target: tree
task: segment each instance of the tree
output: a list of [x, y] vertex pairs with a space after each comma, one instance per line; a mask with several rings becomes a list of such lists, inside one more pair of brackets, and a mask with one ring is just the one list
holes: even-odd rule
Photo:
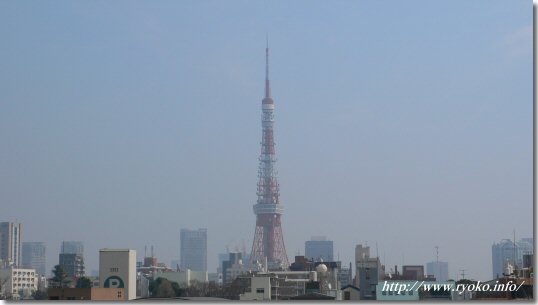
[[67, 286], [67, 285], [70, 281], [68, 278], [67, 274], [61, 265], [55, 265], [53, 270], [52, 271], [54, 275], [52, 279], [53, 281], [58, 283], [61, 289], [62, 288], [63, 288]]
[[83, 277], [78, 278], [77, 282], [76, 283], [76, 288], [90, 288], [92, 287], [92, 283], [90, 279], [87, 277], [81, 276]]
[[150, 282], [149, 287], [151, 297], [162, 298], [169, 298], [178, 297], [182, 295], [183, 291], [179, 286], [178, 282], [171, 282], [164, 278], [159, 277], [155, 280]]

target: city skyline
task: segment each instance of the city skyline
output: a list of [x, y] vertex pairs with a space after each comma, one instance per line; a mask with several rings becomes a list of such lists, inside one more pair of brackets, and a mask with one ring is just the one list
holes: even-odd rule
[[281, 199], [287, 210], [283, 218], [284, 240], [290, 261], [312, 234], [330, 236], [334, 243], [334, 257], [346, 264], [353, 261], [356, 244], [378, 245], [379, 256], [384, 265], [423, 264], [435, 260], [435, 246], [439, 246], [439, 260], [449, 262], [449, 277], [465, 268], [471, 277], [482, 280], [491, 278], [491, 244], [517, 233], [517, 238], [532, 236], [532, 2], [519, 1], [455, 2], [446, 3], [422, 1], [380, 3], [373, 1], [327, 3], [323, 2], [161, 2], [154, 3], [54, 2], [0, 2], [0, 35], [5, 43], [0, 52], [0, 106], [0, 136], [6, 141], [0, 153], [3, 168], [0, 183], [2, 221], [21, 222], [24, 226], [23, 241], [42, 241], [47, 247], [47, 272], [53, 269], [62, 240], [84, 241], [86, 273], [96, 269], [99, 248], [131, 248], [142, 254], [144, 245], [153, 244], [160, 262], [178, 258], [180, 228], [208, 228], [208, 270], [217, 270], [217, 257], [228, 245], [252, 244], [252, 206], [255, 202], [260, 135], [259, 99], [263, 91], [265, 34], [270, 33], [272, 56], [271, 83], [278, 105], [275, 114]]

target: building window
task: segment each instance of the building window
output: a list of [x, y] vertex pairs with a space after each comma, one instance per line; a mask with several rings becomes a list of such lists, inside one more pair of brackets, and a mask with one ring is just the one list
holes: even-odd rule
[[120, 298], [122, 298], [122, 292], [120, 291], [117, 292], [117, 297]]
[[409, 292], [409, 295], [413, 295], [413, 291], [411, 289]]
[[256, 293], [264, 293], [264, 288], [257, 288], [256, 291]]
[[344, 300], [350, 300], [350, 291], [344, 291]]
[[110, 268], [110, 272], [117, 272], [120, 270], [117, 268]]
[[386, 291], [382, 291], [382, 295], [386, 295], [387, 294]]

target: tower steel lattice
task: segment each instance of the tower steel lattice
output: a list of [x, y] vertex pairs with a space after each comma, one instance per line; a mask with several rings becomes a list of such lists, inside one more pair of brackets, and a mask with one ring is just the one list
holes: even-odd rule
[[267, 44], [266, 51], [266, 65], [265, 96], [262, 101], [262, 133], [261, 152], [259, 160], [258, 180], [257, 189], [257, 203], [252, 207], [256, 216], [256, 225], [251, 254], [251, 262], [263, 262], [267, 259], [269, 269], [287, 268], [289, 263], [285, 248], [281, 223], [281, 216], [283, 213], [283, 207], [279, 200], [279, 186], [277, 178], [277, 172], [275, 168], [276, 160], [274, 136], [273, 130], [274, 120], [274, 102], [271, 95], [269, 76], [269, 49]]

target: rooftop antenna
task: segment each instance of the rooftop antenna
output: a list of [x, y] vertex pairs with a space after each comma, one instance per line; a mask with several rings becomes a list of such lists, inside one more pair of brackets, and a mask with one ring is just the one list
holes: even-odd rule
[[269, 79], [269, 48], [268, 39], [268, 35], [266, 32], [266, 80], [265, 97], [271, 97], [271, 93]]
[[152, 244], [151, 249], [151, 257], [154, 257], [154, 248]]
[[513, 245], [514, 243], [513, 252], [514, 269], [516, 269], [516, 246], [517, 248], [516, 243], [516, 236], [515, 229], [513, 229]]
[[147, 257], [147, 245], [145, 245], [145, 246], [144, 250], [145, 249], [144, 253], [144, 257]]
[[376, 257], [379, 257], [378, 248], [378, 244], [376, 240]]

